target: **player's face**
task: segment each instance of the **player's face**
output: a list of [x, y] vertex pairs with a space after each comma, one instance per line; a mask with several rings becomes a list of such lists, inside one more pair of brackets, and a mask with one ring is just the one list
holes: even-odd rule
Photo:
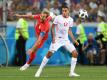
[[69, 15], [69, 9], [67, 8], [62, 8], [62, 14], [64, 17], [68, 17]]
[[40, 14], [43, 16], [41, 17], [46, 17], [48, 15], [45, 13]]
[[47, 14], [43, 13], [41, 15], [41, 20], [43, 21], [47, 18]]

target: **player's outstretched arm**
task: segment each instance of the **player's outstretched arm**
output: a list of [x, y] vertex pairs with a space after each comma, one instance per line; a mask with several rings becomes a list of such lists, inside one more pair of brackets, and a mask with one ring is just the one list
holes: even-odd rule
[[68, 34], [69, 34], [74, 44], [75, 43], [78, 47], [79, 44], [74, 37], [74, 36], [70, 28], [69, 29]]
[[41, 32], [35, 44], [32, 48], [34, 51], [38, 48], [38, 46], [41, 42], [45, 34], [45, 32]]
[[36, 42], [32, 48], [27, 51], [27, 52], [29, 55], [33, 52], [36, 52], [38, 50], [38, 46], [39, 46], [43, 38], [43, 34], [41, 35], [39, 35], [38, 40], [37, 38]]
[[16, 17], [25, 18], [34, 18], [34, 15], [30, 14], [26, 15], [15, 14]]

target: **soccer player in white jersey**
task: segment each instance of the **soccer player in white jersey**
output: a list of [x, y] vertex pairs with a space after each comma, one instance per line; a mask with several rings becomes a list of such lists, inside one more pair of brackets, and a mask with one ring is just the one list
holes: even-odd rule
[[67, 6], [63, 6], [62, 9], [62, 14], [55, 17], [55, 18], [52, 25], [52, 32], [51, 30], [52, 34], [52, 42], [50, 46], [50, 48], [46, 56], [44, 57], [42, 62], [38, 70], [35, 75], [35, 77], [39, 77], [44, 67], [47, 63], [49, 59], [55, 51], [57, 51], [60, 47], [64, 46], [71, 54], [72, 55], [71, 62], [70, 74], [69, 75], [70, 77], [75, 76], [81, 76], [79, 75], [74, 72], [77, 60], [78, 53], [77, 52], [74, 46], [70, 41], [68, 37], [68, 35], [72, 38], [73, 44], [74, 42], [77, 46], [79, 45], [77, 41], [75, 39], [70, 28], [73, 26], [73, 20], [69, 15], [69, 8]]

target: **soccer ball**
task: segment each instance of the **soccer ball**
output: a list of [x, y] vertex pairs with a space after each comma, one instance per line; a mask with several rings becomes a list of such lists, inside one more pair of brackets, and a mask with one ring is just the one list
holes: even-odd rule
[[79, 12], [79, 17], [83, 19], [86, 19], [88, 16], [88, 14], [86, 10], [82, 9], [80, 9]]

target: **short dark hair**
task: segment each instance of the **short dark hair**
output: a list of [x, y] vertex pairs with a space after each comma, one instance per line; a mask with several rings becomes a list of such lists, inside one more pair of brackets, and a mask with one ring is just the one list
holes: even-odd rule
[[63, 2], [61, 8], [65, 8], [69, 9], [70, 8], [66, 5], [68, 4], [64, 2], [64, 4]]
[[69, 9], [69, 7], [65, 5], [64, 6], [63, 4], [62, 9], [65, 8]]

